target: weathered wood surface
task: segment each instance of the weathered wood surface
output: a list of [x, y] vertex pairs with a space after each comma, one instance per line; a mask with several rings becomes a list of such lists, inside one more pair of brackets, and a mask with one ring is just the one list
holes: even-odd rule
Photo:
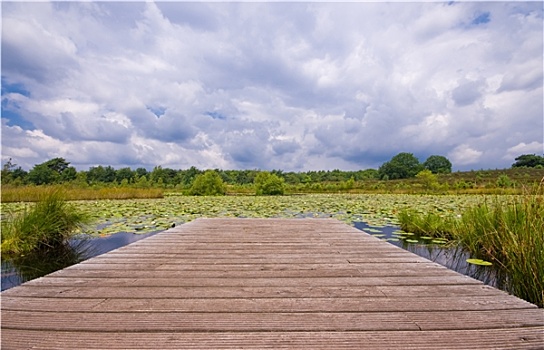
[[338, 221], [326, 219], [200, 219], [3, 292], [1, 296], [2, 349], [261, 349], [266, 348], [319, 349], [544, 349], [544, 311], [531, 304], [386, 243]]

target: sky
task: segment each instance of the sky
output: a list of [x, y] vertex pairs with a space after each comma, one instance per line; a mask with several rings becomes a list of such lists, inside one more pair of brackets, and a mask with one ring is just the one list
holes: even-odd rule
[[97, 166], [187, 169], [251, 169], [295, 171], [376, 169], [399, 152], [413, 153], [422, 163], [429, 155], [445, 155], [457, 170], [508, 168], [520, 154], [543, 154], [543, 2], [362, 2], [340, 3], [312, 2], [54, 2], [2, 2], [1, 65], [1, 164], [9, 160], [27, 170], [52, 158], [61, 157], [81, 171]]

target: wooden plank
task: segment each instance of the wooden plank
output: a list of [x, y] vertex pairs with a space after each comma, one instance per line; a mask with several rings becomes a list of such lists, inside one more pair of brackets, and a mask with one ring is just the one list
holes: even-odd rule
[[7, 329], [2, 332], [2, 348], [9, 344], [12, 348], [53, 349], [163, 349], [322, 349], [433, 349], [481, 350], [490, 349], [525, 349], [542, 350], [544, 327], [524, 328], [428, 331], [371, 331], [337, 332], [324, 331], [318, 332], [160, 332], [101, 332], [59, 331], [13, 330]]
[[381, 277], [346, 277], [286, 278], [282, 277], [274, 278], [188, 278], [177, 279], [162, 276], [154, 278], [141, 278], [137, 277], [131, 278], [98, 278], [54, 277], [40, 278], [27, 282], [27, 285], [56, 286], [74, 287], [81, 286], [102, 286], [119, 287], [134, 286], [149, 287], [153, 286], [160, 287], [205, 286], [240, 287], [267, 287], [308, 286], [342, 286], [346, 287], [357, 286], [370, 286], [438, 284], [482, 284], [478, 281], [458, 274], [449, 274], [445, 276], [403, 276]]
[[[540, 313], [532, 304], [503, 295], [492, 295], [468, 298], [450, 297], [433, 297], [414, 299], [407, 302], [406, 298], [371, 297], [357, 298], [291, 298], [287, 297], [277, 298], [231, 298], [201, 299], [171, 299], [118, 298], [86, 299], [83, 305], [71, 304], [73, 299], [63, 299], [57, 305], [57, 299], [43, 298], [8, 298], [2, 301], [4, 310], [30, 310], [35, 310], [53, 312], [60, 310], [64, 312], [83, 312], [92, 306], [92, 311], [112, 313], [117, 312], [181, 312], [185, 313], [202, 312], [224, 313], [232, 312], [249, 313], [305, 312], [388, 312], [459, 311], [533, 309]], [[40, 301], [45, 304], [40, 306]]]
[[469, 298], [477, 296], [503, 296], [505, 293], [491, 287], [478, 284], [462, 285], [373, 286], [333, 287], [306, 286], [256, 287], [193, 286], [189, 287], [152, 287], [130, 286], [121, 288], [117, 287], [101, 287], [97, 286], [89, 287], [67, 287], [32, 285], [25, 284], [15, 290], [11, 289], [2, 292], [2, 300], [9, 297], [50, 298], [57, 300], [67, 298], [85, 299], [89, 298], [146, 299], [169, 299], [248, 298], [329, 298], [396, 297], [408, 300], [423, 298], [424, 299], [435, 296]]
[[280, 348], [303, 349], [411, 349], [438, 348], [481, 349], [510, 348], [531, 349], [541, 347], [544, 318], [542, 311], [531, 304], [461, 275], [332, 219], [199, 219], [12, 289], [2, 292], [2, 348], [65, 349], [118, 348], [163, 349], [176, 348], [215, 349], [226, 348], [247, 349]]

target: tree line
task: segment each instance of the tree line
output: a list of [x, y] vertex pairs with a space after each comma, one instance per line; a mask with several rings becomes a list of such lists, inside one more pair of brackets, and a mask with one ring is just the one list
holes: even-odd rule
[[[111, 166], [94, 166], [85, 171], [79, 171], [63, 158], [58, 157], [34, 166], [30, 171], [26, 171], [9, 160], [2, 166], [2, 184], [23, 185], [44, 185], [70, 183], [83, 186], [90, 186], [104, 184], [108, 184], [124, 186], [133, 185], [139, 187], [179, 187], [190, 188], [198, 175], [202, 175], [206, 172], [193, 166], [188, 169], [180, 170], [155, 166], [150, 172], [146, 168], [140, 167], [134, 170], [129, 167], [116, 169]], [[338, 169], [300, 172], [285, 172], [281, 170], [274, 170], [264, 173], [270, 173], [281, 179], [287, 184], [306, 184], [332, 182], [362, 181], [371, 179], [378, 180], [388, 180], [413, 178], [426, 169], [431, 174], [446, 174], [452, 172], [452, 164], [446, 157], [438, 155], [431, 155], [422, 163], [411, 153], [402, 152], [396, 155], [376, 169], [369, 169], [353, 171], [343, 171]], [[262, 170], [232, 170], [212, 169], [226, 185], [245, 185], [254, 184]], [[533, 155], [522, 155], [518, 157], [512, 167], [544, 167], [544, 157]]]

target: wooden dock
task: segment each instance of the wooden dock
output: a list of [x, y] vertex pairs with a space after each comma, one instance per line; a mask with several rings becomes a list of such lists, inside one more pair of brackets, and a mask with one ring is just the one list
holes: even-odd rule
[[332, 219], [199, 219], [6, 291], [1, 293], [1, 349], [383, 349], [544, 349], [544, 311], [529, 303], [415, 255]]

